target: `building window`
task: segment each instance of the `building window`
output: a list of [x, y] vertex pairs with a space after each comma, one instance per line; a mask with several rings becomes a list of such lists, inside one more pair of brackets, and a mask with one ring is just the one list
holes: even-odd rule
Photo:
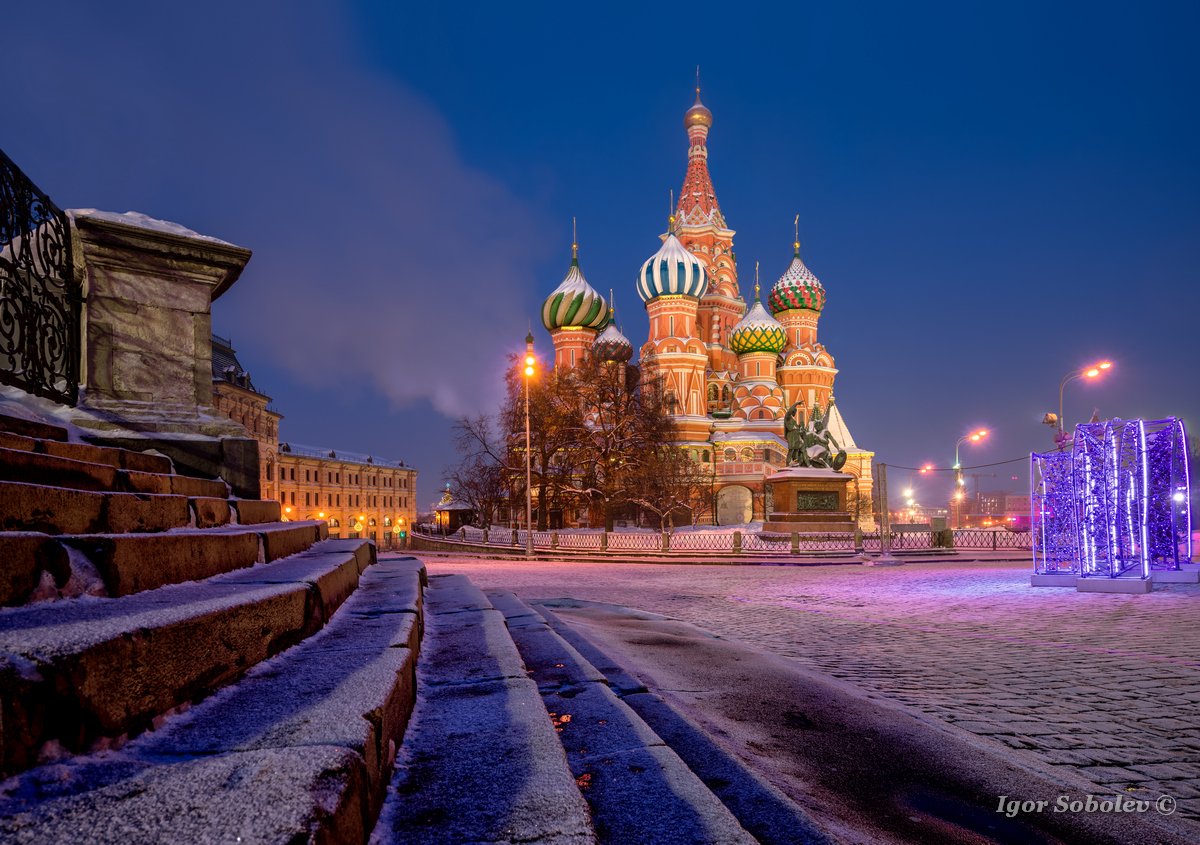
[[731, 448], [724, 449], [723, 459], [728, 462], [732, 462], [736, 460], [736, 454], [735, 450]]
[[741, 460], [748, 462], [754, 460], [754, 454], [752, 448], [746, 447], [741, 450]]

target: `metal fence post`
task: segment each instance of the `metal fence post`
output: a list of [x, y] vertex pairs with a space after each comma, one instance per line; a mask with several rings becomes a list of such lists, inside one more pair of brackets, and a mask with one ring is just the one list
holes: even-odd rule
[[742, 550], [742, 535], [740, 531], [733, 531], [733, 537], [732, 552], [735, 554], [740, 554]]
[[558, 532], [554, 530], [551, 534], [551, 549], [557, 549], [558, 545]]
[[854, 551], [859, 553], [863, 553], [863, 534], [860, 526], [856, 521], [853, 537]]
[[799, 553], [800, 549], [800, 537], [798, 532], [793, 531], [791, 534], [791, 553], [794, 555]]
[[608, 548], [608, 534], [607, 530], [603, 530], [601, 534], [600, 541], [601, 539], [600, 548], [602, 552], [607, 552]]
[[663, 531], [662, 538], [662, 552], [670, 552], [670, 534]]
[[489, 529], [485, 528], [482, 534], [482, 544], [487, 545], [489, 541]]
[[515, 546], [520, 544], [519, 543], [518, 531], [515, 527], [512, 531], [512, 539], [511, 543]]
[[992, 537], [992, 550], [995, 551], [997, 550], [997, 536], [999, 532], [993, 531], [989, 533], [991, 533]]

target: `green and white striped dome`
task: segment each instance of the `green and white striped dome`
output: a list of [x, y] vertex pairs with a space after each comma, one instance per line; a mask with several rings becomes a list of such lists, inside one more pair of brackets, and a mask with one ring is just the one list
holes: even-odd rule
[[542, 310], [542, 322], [547, 330], [552, 331], [562, 328], [584, 328], [596, 330], [603, 329], [608, 322], [609, 308], [602, 296], [589, 285], [580, 268], [577, 256], [577, 247], [573, 245], [573, 257], [567, 274], [560, 284], [545, 301]]
[[786, 332], [782, 324], [769, 314], [760, 301], [756, 289], [756, 298], [753, 306], [733, 328], [730, 333], [729, 346], [737, 354], [757, 352], [766, 352], [777, 354], [783, 351], [787, 344]]

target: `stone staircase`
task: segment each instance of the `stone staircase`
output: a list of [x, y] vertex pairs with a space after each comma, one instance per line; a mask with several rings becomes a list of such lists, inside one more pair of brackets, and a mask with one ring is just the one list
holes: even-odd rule
[[0, 842], [235, 843], [730, 843], [821, 842], [825, 839], [796, 807], [545, 610], [535, 610], [510, 593], [483, 593], [461, 575], [427, 576], [413, 557], [378, 558], [369, 541], [328, 539], [324, 523], [280, 522], [278, 503], [231, 500], [222, 482], [178, 476], [163, 457], [71, 442], [62, 428], [0, 418], [0, 650]]

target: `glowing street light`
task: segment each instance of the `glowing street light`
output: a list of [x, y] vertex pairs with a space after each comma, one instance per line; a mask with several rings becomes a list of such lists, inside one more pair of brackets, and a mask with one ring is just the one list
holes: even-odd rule
[[1063, 399], [1066, 384], [1077, 379], [1095, 380], [1113, 367], [1113, 362], [1104, 360], [1084, 368], [1068, 372], [1062, 379], [1060, 383], [1059, 410], [1057, 419], [1051, 420], [1052, 414], [1047, 414], [1043, 421], [1049, 424], [1057, 423], [1058, 429], [1055, 439], [1059, 449], [1063, 449], [1067, 439], [1064, 430], [1064, 408]]
[[[978, 442], [988, 436], [989, 432], [987, 429], [981, 429], [969, 433], [958, 439], [955, 448], [955, 462], [953, 467], [957, 472], [962, 467], [959, 458], [959, 448], [961, 444], [968, 441], [973, 442]], [[959, 473], [959, 482], [961, 485], [961, 473]]]
[[526, 338], [526, 351], [524, 362], [525, 434], [526, 484], [526, 558], [532, 558], [533, 545], [532, 530], [531, 450], [530, 421], [530, 402], [529, 397], [530, 381], [535, 374], [537, 360], [533, 353], [533, 334], [529, 332]]

